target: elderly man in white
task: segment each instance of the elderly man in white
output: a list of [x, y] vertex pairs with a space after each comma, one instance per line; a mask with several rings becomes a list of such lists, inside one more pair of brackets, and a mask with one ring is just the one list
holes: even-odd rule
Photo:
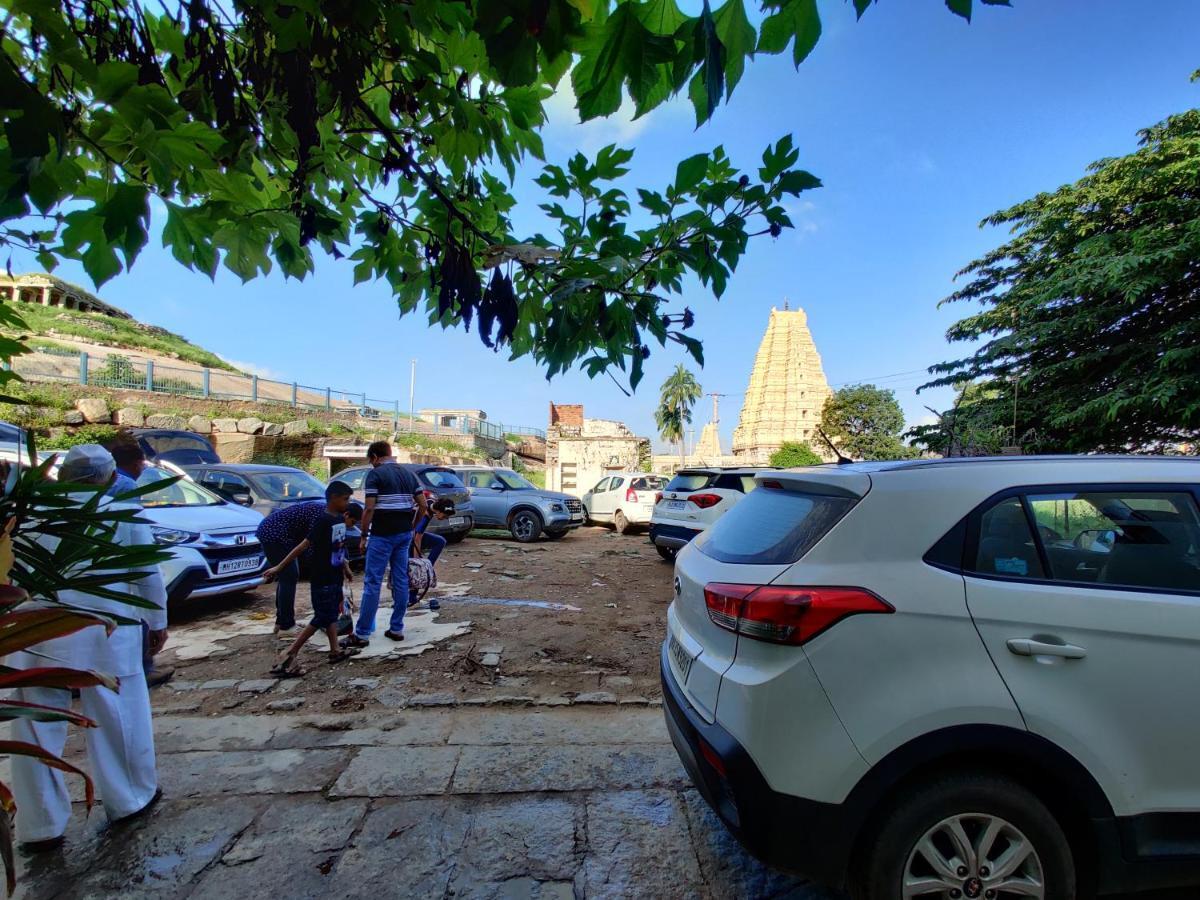
[[[68, 636], [38, 644], [9, 658], [10, 664], [18, 667], [59, 666], [90, 670], [119, 677], [119, 692], [100, 686], [80, 690], [81, 711], [98, 725], [84, 731], [90, 770], [109, 821], [125, 820], [147, 811], [159, 798], [149, 696], [142, 663], [142, 630], [139, 623], [117, 626], [109, 637], [101, 627], [89, 627]], [[64, 773], [19, 755], [12, 760], [13, 788], [19, 812], [16, 817], [17, 835], [27, 853], [47, 850], [61, 845], [71, 809]], [[112, 589], [134, 594], [156, 605], [156, 609], [146, 609], [75, 591], [62, 592], [59, 599], [79, 608], [145, 622], [150, 630], [150, 650], [160, 651], [167, 638], [166, 589], [157, 565], [137, 580], [111, 585]], [[111, 453], [97, 445], [79, 445], [68, 452], [58, 475], [60, 482], [109, 485], [117, 472]], [[14, 720], [11, 737], [39, 745], [58, 756], [67, 740], [67, 723]], [[57, 707], [70, 706], [70, 693], [65, 690], [26, 687], [18, 692], [21, 700]], [[114, 538], [119, 545], [152, 545], [153, 539], [147, 524], [118, 523]], [[117, 506], [106, 498], [101, 504]]]

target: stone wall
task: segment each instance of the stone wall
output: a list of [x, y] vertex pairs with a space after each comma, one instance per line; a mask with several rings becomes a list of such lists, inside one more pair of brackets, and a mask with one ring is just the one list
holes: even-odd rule
[[563, 437], [547, 445], [547, 488], [581, 497], [602, 478], [615, 472], [644, 470], [648, 461], [650, 444], [648, 440], [629, 433], [629, 436], [589, 437]]

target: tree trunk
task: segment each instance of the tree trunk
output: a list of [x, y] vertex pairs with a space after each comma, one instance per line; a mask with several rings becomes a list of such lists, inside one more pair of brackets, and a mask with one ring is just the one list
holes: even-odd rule
[[683, 412], [683, 403], [681, 402], [679, 406], [679, 417], [680, 433], [679, 437], [680, 451], [680, 469], [686, 465], [686, 431], [684, 427]]

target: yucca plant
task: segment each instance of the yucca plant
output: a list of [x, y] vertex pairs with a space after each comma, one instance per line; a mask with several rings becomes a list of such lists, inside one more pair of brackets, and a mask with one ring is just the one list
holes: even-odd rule
[[[128, 621], [73, 608], [59, 600], [61, 591], [74, 590], [146, 608], [151, 605], [140, 597], [110, 587], [140, 577], [130, 571], [162, 562], [167, 556], [156, 546], [124, 547], [113, 542], [116, 525], [136, 519], [137, 509], [113, 509], [100, 505], [105, 489], [92, 485], [62, 485], [49, 479], [52, 459], [35, 466], [12, 468], [8, 462], [0, 462], [4, 491], [0, 501], [0, 659], [47, 640], [68, 635], [88, 627], [103, 627], [108, 632]], [[66, 689], [100, 686], [119, 691], [119, 680], [102, 673], [58, 667], [17, 668], [0, 664], [0, 688], [47, 687]], [[10, 699], [0, 700], [0, 722], [21, 718], [43, 721], [64, 721], [83, 727], [96, 727], [93, 721], [69, 709], [51, 707]], [[10, 788], [0, 781], [0, 857], [4, 861], [8, 894], [15, 890], [12, 825], [14, 815], [19, 814]], [[88, 774], [32, 743], [0, 740], [0, 753], [26, 756], [84, 779], [87, 810], [94, 804], [94, 788]], [[162, 483], [125, 495], [131, 497], [159, 487]], [[43, 601], [33, 608], [20, 607], [28, 600]], [[38, 459], [31, 439], [27, 458]]]

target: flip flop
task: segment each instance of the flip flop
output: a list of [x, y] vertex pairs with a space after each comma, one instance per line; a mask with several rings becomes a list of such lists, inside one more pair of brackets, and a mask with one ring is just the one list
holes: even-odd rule
[[300, 678], [306, 673], [302, 668], [297, 665], [294, 657], [288, 657], [282, 662], [273, 667], [269, 670], [269, 674], [281, 679]]
[[358, 650], [343, 649], [334, 654], [329, 654], [328, 659], [330, 665], [338, 664], [346, 661], [358, 655]]

